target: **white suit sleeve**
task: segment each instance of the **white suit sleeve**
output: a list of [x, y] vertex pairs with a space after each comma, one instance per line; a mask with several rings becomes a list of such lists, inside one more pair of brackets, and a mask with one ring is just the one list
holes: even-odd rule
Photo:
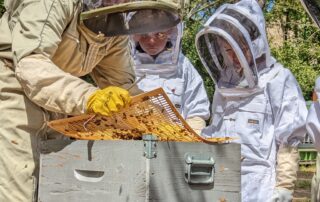
[[318, 100], [317, 102], [313, 102], [309, 109], [308, 115], [307, 117], [306, 126], [308, 133], [308, 134], [312, 140], [316, 149], [320, 152], [320, 104]]
[[209, 111], [210, 104], [204, 85], [202, 78], [187, 58], [184, 58], [183, 67], [184, 74], [186, 83], [185, 91], [182, 98], [182, 104], [183, 112], [182, 112], [186, 118], [199, 117], [205, 120], [209, 119], [210, 115], [210, 109]]
[[316, 149], [320, 152], [320, 101], [319, 103], [320, 95], [320, 77], [318, 77], [315, 83], [315, 87], [314, 92], [316, 93], [318, 101], [313, 102], [310, 107], [309, 110], [307, 119], [306, 124], [307, 131], [310, 138], [311, 138], [314, 145]]
[[[285, 194], [290, 198], [294, 188], [294, 182], [296, 181], [298, 168], [299, 154], [297, 147], [304, 137], [306, 133], [305, 124], [307, 113], [306, 103], [305, 102], [300, 88], [295, 78], [288, 69], [282, 68], [282, 69], [275, 78], [268, 85], [270, 86], [268, 96], [272, 107], [274, 123], [274, 132], [276, 143], [278, 147], [277, 153], [276, 176], [276, 187], [273, 194], [273, 199], [270, 201], [279, 201]], [[285, 191], [277, 192], [280, 190], [284, 190]]]
[[[295, 78], [289, 70], [285, 69], [281, 71], [277, 77], [281, 79], [279, 82], [275, 81], [274, 83], [275, 85], [272, 93], [270, 93], [271, 97], [276, 98], [271, 100], [273, 107], [275, 126], [275, 133], [276, 143], [279, 145], [285, 145], [295, 147], [299, 144], [306, 134], [305, 123], [307, 115], [307, 110], [305, 101], [298, 83]], [[278, 87], [282, 85], [282, 88]]]

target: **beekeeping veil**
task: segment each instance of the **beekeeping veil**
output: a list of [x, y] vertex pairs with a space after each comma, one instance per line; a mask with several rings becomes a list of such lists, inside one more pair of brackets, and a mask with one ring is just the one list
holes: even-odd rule
[[187, 0], [83, 0], [83, 11], [80, 18], [81, 22], [89, 29], [96, 33], [102, 33], [108, 36], [123, 35], [152, 32], [169, 28], [178, 24], [182, 18], [188, 4]]
[[255, 0], [244, 0], [234, 4], [226, 4], [219, 8], [216, 12], [205, 24], [203, 29], [199, 31], [196, 37], [196, 47], [201, 60], [211, 77], [214, 81], [221, 92], [233, 92], [238, 91], [254, 92], [260, 89], [258, 79], [260, 74], [264, 73], [270, 69], [275, 60], [271, 58], [265, 31], [265, 21], [261, 9]]
[[320, 0], [301, 0], [302, 3], [305, 9], [308, 13], [312, 19], [316, 24], [320, 29], [320, 21], [319, 23], [320, 17]]
[[[167, 36], [167, 43], [165, 49], [156, 56], [151, 56], [144, 52], [140, 46], [138, 38], [142, 35], [135, 35], [131, 37], [132, 47], [132, 53], [135, 63], [135, 71], [138, 77], [142, 76], [146, 74], [151, 75], [157, 75], [170, 76], [176, 73], [177, 65], [178, 65], [179, 55], [181, 47], [181, 40], [183, 32], [183, 23], [180, 23], [175, 26], [169, 29], [163, 31]], [[154, 33], [149, 33], [146, 35], [155, 35], [160, 32]]]

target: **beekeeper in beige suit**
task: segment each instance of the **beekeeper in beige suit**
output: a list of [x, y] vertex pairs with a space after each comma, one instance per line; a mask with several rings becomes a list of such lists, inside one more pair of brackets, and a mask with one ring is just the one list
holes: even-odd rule
[[[23, 202], [36, 200], [37, 179], [40, 141], [52, 136], [47, 130], [46, 121], [67, 115], [76, 115], [88, 112], [93, 112], [107, 115], [118, 110], [130, 102], [130, 93], [126, 90], [135, 80], [128, 44], [128, 39], [125, 35], [133, 33], [141, 33], [163, 29], [178, 24], [180, 16], [175, 14], [183, 8], [180, 2], [174, 1], [144, 1], [144, 3], [125, 0], [24, 0], [20, 1], [4, 0], [6, 11], [0, 20], [0, 146], [1, 150], [0, 161], [0, 201]], [[89, 73], [98, 86], [98, 88], [78, 78]]]

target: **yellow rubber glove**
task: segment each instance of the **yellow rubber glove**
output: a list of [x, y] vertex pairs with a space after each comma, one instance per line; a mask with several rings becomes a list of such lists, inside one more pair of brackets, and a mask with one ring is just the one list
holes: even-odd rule
[[121, 109], [131, 103], [131, 98], [129, 92], [126, 90], [118, 87], [112, 86], [104, 88], [105, 89], [95, 91], [89, 98], [87, 104], [87, 113], [92, 113], [90, 112], [96, 113], [107, 116], [111, 115], [111, 113], [116, 112], [117, 112]]

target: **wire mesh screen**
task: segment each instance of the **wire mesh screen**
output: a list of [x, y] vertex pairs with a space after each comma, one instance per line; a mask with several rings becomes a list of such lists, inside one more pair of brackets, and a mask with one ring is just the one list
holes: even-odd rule
[[171, 141], [194, 142], [204, 141], [215, 142], [222, 142], [229, 139], [227, 138], [223, 138], [206, 140], [196, 134], [184, 120], [175, 108], [163, 90], [161, 88], [133, 97], [131, 105], [110, 116], [92, 115], [84, 115], [48, 122], [50, 127], [65, 135], [78, 139], [87, 140], [117, 140], [121, 139], [126, 140], [141, 140], [143, 134], [153, 134], [157, 136], [159, 141]]

